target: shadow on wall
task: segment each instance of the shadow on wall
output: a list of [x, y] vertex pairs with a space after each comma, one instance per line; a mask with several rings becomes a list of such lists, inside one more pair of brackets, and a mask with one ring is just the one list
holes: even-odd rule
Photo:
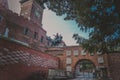
[[44, 73], [42, 73], [36, 72], [38, 73], [33, 73], [24, 80], [46, 80], [46, 77]]

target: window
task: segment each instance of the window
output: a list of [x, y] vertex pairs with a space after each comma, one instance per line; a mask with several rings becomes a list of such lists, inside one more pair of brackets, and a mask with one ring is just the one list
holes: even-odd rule
[[9, 34], [9, 30], [7, 26], [4, 33], [5, 38], [6, 36], [7, 38]]
[[90, 56], [93, 56], [94, 55], [93, 51], [91, 54], [90, 52]]
[[72, 63], [72, 59], [70, 58], [66, 58], [66, 64], [71, 64]]
[[36, 31], [34, 34], [34, 39], [37, 39], [38, 35], [38, 33]]
[[2, 17], [3, 18], [0, 14], [0, 21], [2, 21]]
[[73, 52], [74, 56], [78, 56], [78, 50], [74, 50]]
[[81, 55], [86, 55], [86, 54], [85, 50], [82, 50], [81, 53]]
[[48, 40], [47, 45], [50, 46], [50, 42]]
[[102, 54], [102, 52], [98, 51], [97, 53], [98, 55]]
[[39, 10], [35, 9], [35, 11], [34, 12], [36, 17], [40, 18], [41, 14]]
[[70, 71], [71, 72], [72, 71], [71, 66], [67, 66], [66, 69], [66, 71]]
[[98, 63], [104, 63], [104, 61], [103, 56], [99, 56], [101, 57], [98, 57]]
[[71, 56], [71, 51], [69, 50], [67, 50], [66, 53], [67, 56]]
[[44, 42], [44, 38], [45, 37], [41, 36], [41, 40], [40, 40], [42, 44]]
[[24, 34], [27, 35], [28, 35], [29, 29], [28, 28], [24, 28]]

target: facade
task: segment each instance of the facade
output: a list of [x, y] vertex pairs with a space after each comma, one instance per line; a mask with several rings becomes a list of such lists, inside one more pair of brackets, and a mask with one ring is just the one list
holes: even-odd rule
[[[34, 5], [38, 4], [32, 0], [28, 0], [25, 2], [20, 4], [22, 5], [21, 14], [19, 15], [15, 13], [14, 13], [6, 8], [2, 6], [1, 5], [0, 14], [1, 19], [0, 22], [1, 27], [0, 32], [1, 35], [9, 38], [24, 45], [31, 47], [34, 49], [40, 50], [44, 51], [46, 49], [45, 47], [47, 46], [46, 33], [46, 32], [42, 27], [41, 23], [42, 19], [43, 9], [40, 7], [36, 8], [38, 7], [34, 6]], [[38, 13], [33, 11], [35, 9], [39, 9], [37, 10], [41, 12], [39, 19], [37, 16]], [[31, 9], [33, 9], [29, 12], [31, 13], [28, 13], [30, 8]], [[26, 3], [27, 7], [23, 5], [25, 5]]]
[[82, 61], [87, 61], [87, 60], [91, 62], [94, 66], [95, 67], [90, 70], [89, 71], [89, 72], [93, 72], [93, 69], [99, 72], [96, 72], [100, 75], [105, 76], [109, 76], [108, 65], [109, 67], [108, 63], [107, 54], [102, 54], [99, 52], [94, 53], [84, 52], [83, 48], [79, 46], [65, 46], [67, 47], [57, 48], [51, 48], [48, 50], [47, 51], [48, 54], [50, 54], [54, 56], [58, 56], [60, 59], [60, 68], [66, 71], [67, 73], [68, 71], [68, 75], [74, 74], [80, 69], [77, 69], [77, 66], [81, 66], [78, 64]]
[[[56, 57], [52, 56], [48, 54], [45, 54], [45, 50], [47, 49], [47, 45], [46, 32], [42, 27], [41, 21], [39, 20], [42, 20], [42, 16], [43, 10], [40, 6], [36, 5], [38, 4], [32, 0], [23, 0], [26, 1], [21, 3], [22, 7], [21, 13], [20, 15], [13, 12], [4, 6], [4, 2], [1, 2], [2, 5], [0, 5], [0, 80], [25, 80], [36, 79], [36, 75], [38, 80], [39, 79], [47, 78], [47, 76], [49, 69], [58, 69], [59, 67], [59, 59]], [[41, 11], [41, 14], [39, 18], [37, 17], [38, 13], [33, 12], [34, 9], [38, 9], [36, 10]], [[25, 11], [30, 9], [33, 9], [29, 14], [32, 16], [27, 16]], [[3, 0], [1, 1], [5, 1], [7, 0]], [[30, 7], [26, 7], [26, 6], [29, 6]], [[28, 10], [27, 14], [29, 12]], [[25, 6], [23, 5], [27, 5]]]

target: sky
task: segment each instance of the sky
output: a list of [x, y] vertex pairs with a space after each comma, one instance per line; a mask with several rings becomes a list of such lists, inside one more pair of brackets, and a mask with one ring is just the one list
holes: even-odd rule
[[[77, 26], [76, 22], [74, 21], [66, 21], [64, 20], [64, 16], [55, 16], [57, 15], [53, 12], [47, 9], [45, 9], [43, 14], [43, 18], [42, 22], [43, 26], [42, 27], [47, 31], [47, 35], [53, 37], [51, 38], [55, 37], [53, 35], [57, 33], [61, 34], [63, 36], [63, 40], [66, 44], [66, 45], [70, 46], [71, 45], [79, 45], [77, 44], [76, 43], [76, 42], [72, 37], [74, 33], [79, 33], [79, 35], [86, 38], [88, 37], [87, 33], [85, 33], [81, 31], [80, 30]], [[19, 15], [20, 11], [20, 7], [19, 0], [8, 0], [9, 6], [9, 8], [15, 12], [17, 12]]]

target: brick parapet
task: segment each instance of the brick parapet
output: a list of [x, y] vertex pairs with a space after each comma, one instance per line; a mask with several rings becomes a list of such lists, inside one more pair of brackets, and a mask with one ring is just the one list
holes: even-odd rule
[[59, 65], [58, 64], [58, 60], [60, 60], [56, 57], [52, 56], [48, 54], [46, 54], [40, 51], [34, 50], [29, 47], [24, 46], [20, 44], [14, 42], [10, 40], [2, 38], [0, 38], [0, 80], [24, 80], [31, 75], [35, 73], [42, 73], [43, 75], [47, 75], [48, 73], [48, 69], [50, 68], [54, 69], [58, 69]]

